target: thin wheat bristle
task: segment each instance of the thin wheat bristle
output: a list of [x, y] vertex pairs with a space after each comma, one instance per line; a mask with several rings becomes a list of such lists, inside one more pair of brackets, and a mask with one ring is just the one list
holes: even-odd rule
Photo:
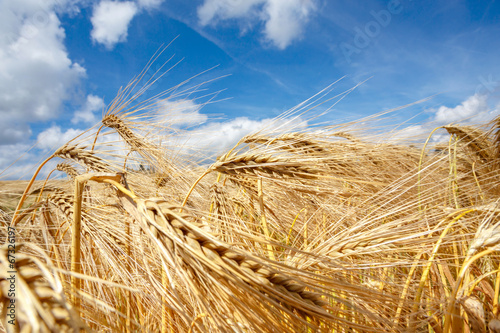
[[103, 125], [114, 129], [126, 143], [130, 147], [131, 151], [137, 152], [141, 156], [151, 165], [154, 165], [154, 170], [162, 175], [153, 181], [158, 183], [158, 185], [165, 184], [174, 179], [183, 180], [183, 175], [169, 158], [165, 155], [165, 151], [161, 147], [134, 133], [125, 122], [125, 121], [114, 114], [108, 114], [102, 118]]
[[490, 125], [493, 138], [492, 137], [492, 141], [494, 148], [495, 158], [497, 159], [496, 164], [500, 163], [500, 162], [497, 161], [500, 160], [500, 116], [497, 116], [491, 121], [489, 125]]

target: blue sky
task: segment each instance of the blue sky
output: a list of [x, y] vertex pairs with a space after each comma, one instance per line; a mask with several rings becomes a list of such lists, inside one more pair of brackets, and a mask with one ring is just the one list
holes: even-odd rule
[[[379, 1], [277, 0], [132, 0], [127, 1], [89, 0], [0, 0], [0, 170], [4, 169], [39, 140], [37, 147], [19, 160], [17, 170], [28, 170], [48, 150], [56, 148], [76, 134], [98, 122], [103, 108], [110, 102], [120, 88], [141, 71], [153, 54], [161, 47], [172, 42], [152, 69], [173, 56], [171, 64], [182, 61], [153, 86], [148, 98], [200, 73], [190, 84], [196, 84], [219, 78], [206, 85], [207, 92], [218, 92], [216, 102], [200, 108], [200, 101], [191, 96], [182, 102], [196, 124], [222, 133], [212, 144], [225, 145], [267, 123], [269, 119], [296, 105], [342, 77], [332, 92], [333, 96], [364, 82], [334, 107], [322, 120], [336, 122], [356, 119], [433, 96], [433, 98], [393, 114], [393, 121], [432, 122], [435, 126], [451, 122], [478, 123], [488, 121], [500, 113], [500, 3], [496, 1], [421, 1], [401, 0]], [[18, 177], [18, 173], [5, 172], [0, 177]], [[408, 130], [423, 129], [414, 124]]]

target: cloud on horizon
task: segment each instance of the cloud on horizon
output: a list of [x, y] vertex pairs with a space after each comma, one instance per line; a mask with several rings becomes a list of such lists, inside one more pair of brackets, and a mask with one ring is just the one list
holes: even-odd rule
[[500, 105], [491, 110], [488, 104], [488, 96], [486, 95], [475, 94], [468, 98], [459, 105], [452, 107], [441, 106], [436, 110], [430, 110], [435, 113], [433, 120], [435, 123], [442, 125], [459, 122], [470, 124], [483, 124], [488, 122], [500, 114]]
[[[427, 110], [430, 116], [425, 124], [413, 125], [407, 127], [399, 131], [395, 132], [392, 138], [397, 141], [402, 140], [411, 140], [429, 135], [436, 127], [454, 124], [467, 126], [468, 125], [486, 125], [496, 117], [500, 116], [500, 103], [491, 109], [488, 103], [488, 96], [483, 94], [476, 93], [454, 107], [442, 106]], [[449, 136], [443, 129], [432, 136], [431, 141], [436, 142], [440, 142], [447, 139]]]

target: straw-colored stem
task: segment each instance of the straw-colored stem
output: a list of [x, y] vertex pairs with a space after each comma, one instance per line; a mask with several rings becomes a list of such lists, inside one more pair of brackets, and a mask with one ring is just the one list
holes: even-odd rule
[[454, 144], [453, 151], [453, 159], [451, 159], [451, 154], [450, 157], [450, 180], [452, 188], [452, 193], [455, 206], [456, 210], [457, 209], [461, 208], [458, 202], [458, 190], [459, 192], [458, 185], [457, 163], [457, 150], [458, 140], [456, 139]]
[[444, 330], [442, 332], [447, 333], [453, 328], [452, 321], [452, 317], [457, 317], [456, 308], [456, 297], [462, 285], [463, 280], [468, 269], [471, 264], [477, 260], [483, 257], [499, 250], [499, 247], [494, 247], [485, 250], [469, 258], [466, 258], [462, 266], [450, 298], [449, 298], [445, 316]]
[[419, 211], [423, 210], [422, 209], [421, 204], [421, 171], [423, 160], [425, 153], [426, 148], [428, 143], [435, 132], [440, 129], [444, 127], [441, 126], [436, 128], [430, 133], [430, 134], [426, 140], [422, 149], [419, 161], [418, 168], [417, 178], [418, 192], [418, 201]]
[[17, 219], [28, 194], [30, 189], [39, 173], [45, 164], [51, 160], [54, 156], [54, 154], [50, 156], [44, 161], [39, 165], [24, 191], [22, 196], [18, 203], [18, 204], [14, 213], [10, 227], [14, 227], [17, 223]]
[[420, 252], [416, 257], [413, 263], [407, 276], [405, 284], [402, 291], [396, 312], [396, 317], [395, 315], [394, 323], [397, 324], [399, 323], [399, 319], [402, 311], [408, 290], [410, 285], [413, 280], [413, 275], [415, 271], [418, 266], [418, 263], [420, 259], [424, 252]]
[[130, 155], [133, 151], [134, 150], [132, 150], [128, 152], [124, 159], [123, 168], [123, 172], [126, 172], [126, 165], [128, 161], [128, 159]]
[[420, 299], [427, 280], [429, 275], [430, 269], [434, 261], [441, 244], [451, 227], [464, 216], [471, 212], [475, 211], [473, 208], [462, 213], [450, 221], [446, 227], [442, 232], [438, 240], [435, 245], [431, 255], [428, 261], [422, 274], [415, 298], [415, 301], [412, 310], [413, 317], [411, 321], [412, 328], [415, 322], [414, 322], [418, 309], [420, 305]]
[[[74, 200], [73, 215], [72, 234], [71, 257], [71, 271], [80, 275], [81, 271], [81, 235], [80, 231], [81, 227], [81, 217], [82, 197], [84, 186], [88, 179], [89, 178], [85, 175], [75, 177]], [[80, 312], [80, 299], [77, 292], [80, 291], [80, 279], [75, 276], [71, 276], [72, 302], [78, 317]]]
[[304, 214], [304, 221], [305, 219], [304, 228], [304, 249], [307, 250], [308, 246], [308, 226], [307, 213], [307, 209]]
[[472, 165], [472, 170], [473, 176], [474, 178], [479, 191], [479, 195], [482, 201], [484, 198], [482, 190], [479, 182], [475, 171], [475, 167], [476, 161], [474, 161]]
[[94, 150], [99, 134], [102, 129], [105, 125], [103, 123], [99, 128], [97, 132], [96, 133], [95, 138], [93, 142], [93, 144], [91, 150], [92, 151]]
[[[262, 184], [262, 178], [258, 178], [258, 196], [260, 208], [261, 226], [263, 230], [266, 240], [270, 241], [271, 239], [269, 230], [267, 225], [267, 221], [266, 219], [264, 202]], [[266, 246], [268, 250], [269, 258], [275, 261], [274, 250], [271, 244], [267, 244]]]
[[204, 313], [200, 313], [202, 314], [197, 315], [192, 322], [189, 329], [188, 333], [192, 333], [197, 321], [201, 319], [202, 318], [207, 316], [208, 315]]
[[[127, 318], [126, 319], [126, 333], [130, 333], [131, 324], [132, 310], [132, 294], [130, 290], [126, 290], [126, 314]], [[129, 238], [132, 239], [131, 230], [130, 220], [126, 220], [126, 233]], [[125, 243], [127, 258], [131, 258], [131, 247], [129, 242]], [[131, 271], [131, 269], [130, 265], [127, 260], [127, 266], [129, 271]]]
[[293, 221], [290, 229], [286, 239], [286, 245], [288, 246], [289, 244], [291, 235], [295, 224], [301, 212], [305, 210], [306, 208], [304, 207], [299, 211]]
[[500, 263], [499, 265], [498, 272], [496, 277], [495, 284], [495, 289], [493, 301], [493, 313], [495, 316], [495, 318], [498, 314], [499, 310], [498, 301], [500, 290]]
[[[47, 176], [42, 186], [41, 185], [40, 191], [36, 199], [35, 203], [39, 203], [41, 199], [44, 189], [51, 175], [54, 170], [52, 170]], [[33, 221], [36, 215], [36, 210], [34, 210], [32, 214], [32, 219]]]
[[[469, 285], [468, 290], [466, 294], [466, 296], [471, 296], [478, 284], [480, 283], [486, 278], [492, 275], [497, 274], [500, 272], [500, 267], [499, 269], [483, 274], [468, 284]], [[493, 302], [493, 308], [494, 310], [494, 306], [495, 302]]]
[[[83, 191], [86, 183], [91, 180], [115, 183], [115, 186], [120, 184], [117, 183], [122, 176], [111, 174], [99, 173], [97, 174], [86, 174], [75, 177], [75, 181], [73, 211], [72, 238], [71, 251], [71, 271], [77, 274], [81, 273], [81, 215]], [[71, 278], [72, 302], [76, 313], [79, 317], [80, 309], [80, 300], [78, 295], [80, 291], [80, 279], [76, 275], [72, 275]]]
[[183, 207], [185, 206], [189, 198], [189, 197], [196, 186], [206, 175], [212, 171], [211, 169], [207, 169], [193, 184], [187, 194], [182, 204], [180, 205]]
[[[209, 221], [210, 221], [212, 214], [214, 206], [214, 201], [212, 200], [210, 204], [209, 211], [209, 215], [207, 219]], [[217, 179], [216, 178], [216, 182], [217, 184], [220, 180], [222, 175], [222, 173], [218, 172]]]
[[[167, 305], [168, 299], [164, 296], [162, 295], [161, 319], [161, 333], [168, 333], [170, 330], [170, 333], [174, 333], [172, 329], [168, 330], [169, 324], [169, 319], [171, 322], [173, 318], [171, 312]], [[162, 265], [161, 270], [161, 282], [165, 292], [167, 292], [169, 281], [167, 273], [165, 269], [164, 265]]]

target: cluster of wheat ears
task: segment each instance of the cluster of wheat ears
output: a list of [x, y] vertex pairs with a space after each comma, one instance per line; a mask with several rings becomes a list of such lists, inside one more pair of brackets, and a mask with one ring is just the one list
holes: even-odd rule
[[[196, 85], [183, 89], [181, 85], [145, 101], [138, 99], [155, 80], [137, 89], [145, 71], [121, 91], [104, 113], [100, 127], [60, 147], [40, 165], [14, 210], [2, 212], [0, 260], [0, 304], [3, 330], [10, 332], [394, 332], [499, 332], [500, 250], [499, 119], [483, 127], [445, 126], [448, 144], [432, 145], [432, 133], [414, 145], [392, 144], [357, 123], [264, 131], [243, 137], [233, 148], [210, 163], [202, 160], [194, 149], [176, 149], [174, 138], [182, 137], [182, 127], [158, 125], [162, 98], [185, 97], [200, 89]], [[43, 185], [33, 186], [39, 171], [57, 159], [64, 160], [53, 169], [67, 173], [67, 184], [51, 185], [50, 174]], [[8, 230], [15, 230], [16, 251], [15, 260], [16, 281], [15, 296], [9, 293]], [[15, 326], [10, 321], [8, 306], [14, 296], [16, 308]], [[299, 110], [311, 107], [306, 102]]]

